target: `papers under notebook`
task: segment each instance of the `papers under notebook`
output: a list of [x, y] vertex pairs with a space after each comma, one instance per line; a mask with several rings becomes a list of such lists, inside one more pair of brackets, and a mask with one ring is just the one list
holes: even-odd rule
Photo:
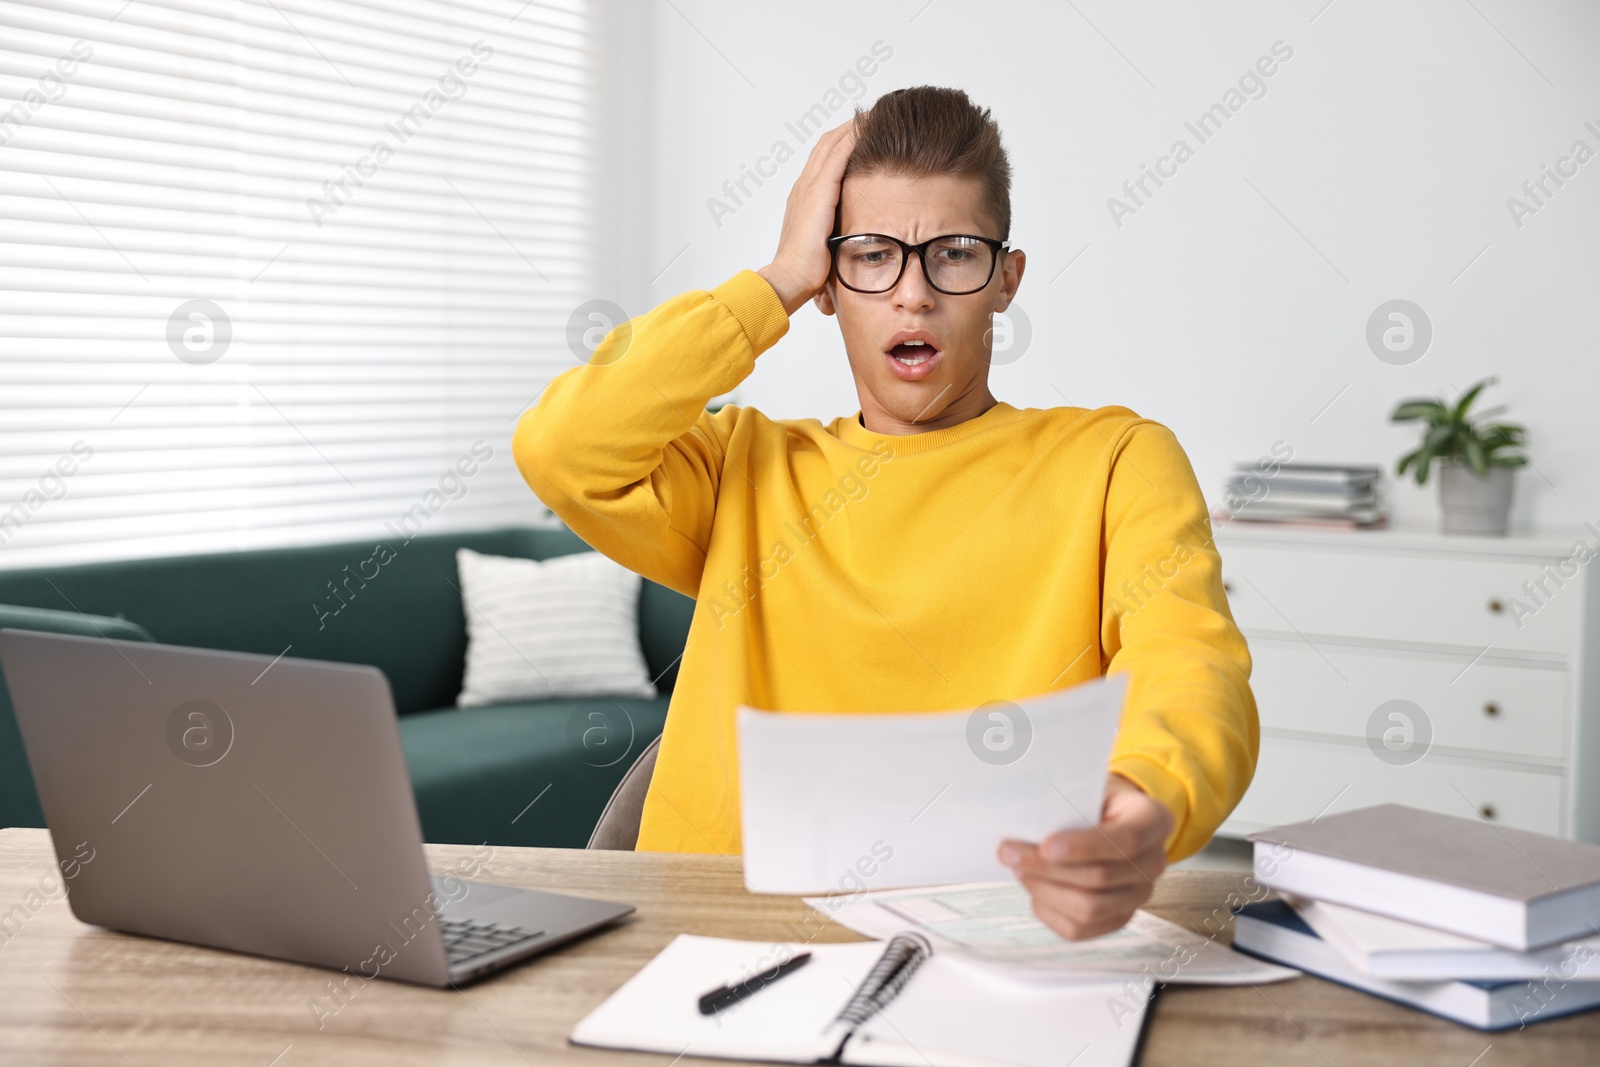
[[1121, 974], [1142, 974], [1165, 984], [1261, 984], [1297, 977], [1300, 972], [1236, 952], [1207, 936], [1140, 909], [1118, 930], [1082, 941], [1067, 941], [1035, 916], [1028, 891], [1015, 881], [803, 898], [818, 912], [860, 934], [881, 939], [908, 932], [926, 937], [936, 953], [961, 958], [1015, 982], [1043, 985]]
[[[1102, 978], [1044, 990], [1023, 990], [994, 980], [958, 960], [943, 958], [920, 937], [845, 944], [803, 944], [739, 941], [682, 934], [573, 1029], [569, 1039], [576, 1044], [687, 1056], [811, 1063], [829, 1060], [866, 1067], [1063, 1067], [1121, 1067], [1134, 1061], [1145, 1022], [1152, 986], [1148, 979]], [[724, 1011], [708, 1016], [698, 1011], [699, 994], [767, 971], [802, 950], [812, 952], [812, 961]]]
[[1042, 695], [949, 711], [873, 714], [760, 711], [743, 705], [737, 711], [744, 866], [747, 888], [757, 892], [797, 894], [998, 880], [1013, 876], [995, 855], [1004, 837], [1035, 842], [1056, 831], [1097, 825], [1103, 802], [1111, 750], [1121, 716], [1127, 678], [1118, 674]]

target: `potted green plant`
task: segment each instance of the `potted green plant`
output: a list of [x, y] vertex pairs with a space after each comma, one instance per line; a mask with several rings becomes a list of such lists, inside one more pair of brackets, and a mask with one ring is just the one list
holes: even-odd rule
[[1409, 469], [1418, 485], [1425, 484], [1434, 461], [1438, 459], [1442, 533], [1504, 536], [1508, 531], [1514, 469], [1529, 462], [1522, 450], [1526, 429], [1519, 424], [1490, 422], [1505, 406], [1473, 412], [1471, 407], [1483, 390], [1497, 380], [1491, 376], [1473, 385], [1452, 405], [1439, 398], [1418, 398], [1400, 402], [1391, 414], [1391, 422], [1421, 421], [1425, 423], [1421, 445], [1398, 460], [1397, 475], [1404, 476]]

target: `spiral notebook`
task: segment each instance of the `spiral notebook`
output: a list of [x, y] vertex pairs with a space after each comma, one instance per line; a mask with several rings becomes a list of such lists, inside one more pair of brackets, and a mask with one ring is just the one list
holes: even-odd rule
[[[884, 942], [809, 944], [740, 941], [682, 934], [574, 1028], [568, 1039], [575, 1044], [689, 1056], [808, 1063], [829, 1061], [868, 1067], [1062, 1067], [1121, 1067], [1135, 1060], [1148, 1014], [1152, 985], [1146, 977], [1103, 977], [1043, 989], [1002, 977], [934, 951], [921, 935], [903, 934]], [[718, 986], [737, 984], [807, 950], [812, 961], [724, 1011], [708, 1016], [698, 1010], [699, 995]]]

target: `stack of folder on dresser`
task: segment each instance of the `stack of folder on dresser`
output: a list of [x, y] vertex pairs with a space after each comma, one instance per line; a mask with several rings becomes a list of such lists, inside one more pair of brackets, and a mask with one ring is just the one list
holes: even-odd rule
[[1253, 833], [1255, 880], [1277, 892], [1280, 899], [1248, 904], [1236, 913], [1233, 948], [1484, 1030], [1508, 1029], [1600, 1006], [1600, 846], [1387, 803]]
[[1382, 527], [1388, 522], [1382, 496], [1380, 467], [1298, 463], [1278, 463], [1263, 468], [1259, 460], [1256, 464], [1237, 464], [1226, 485], [1225, 504], [1214, 513], [1213, 519], [1344, 528]]

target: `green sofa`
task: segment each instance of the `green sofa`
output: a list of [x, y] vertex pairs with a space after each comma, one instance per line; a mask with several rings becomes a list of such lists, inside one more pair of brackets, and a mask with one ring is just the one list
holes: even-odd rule
[[[425, 838], [435, 842], [583, 848], [613, 789], [640, 750], [660, 733], [687, 636], [694, 601], [651, 582], [642, 582], [639, 610], [640, 644], [660, 695], [655, 698], [552, 700], [462, 709], [453, 706], [463, 675], [466, 631], [454, 555], [459, 546], [487, 554], [542, 559], [590, 549], [566, 527], [522, 527], [389, 539], [386, 560], [367, 542], [0, 571], [0, 626], [128, 639], [373, 665], [385, 672], [391, 686]], [[7, 691], [0, 689], [0, 827], [44, 825]]]

